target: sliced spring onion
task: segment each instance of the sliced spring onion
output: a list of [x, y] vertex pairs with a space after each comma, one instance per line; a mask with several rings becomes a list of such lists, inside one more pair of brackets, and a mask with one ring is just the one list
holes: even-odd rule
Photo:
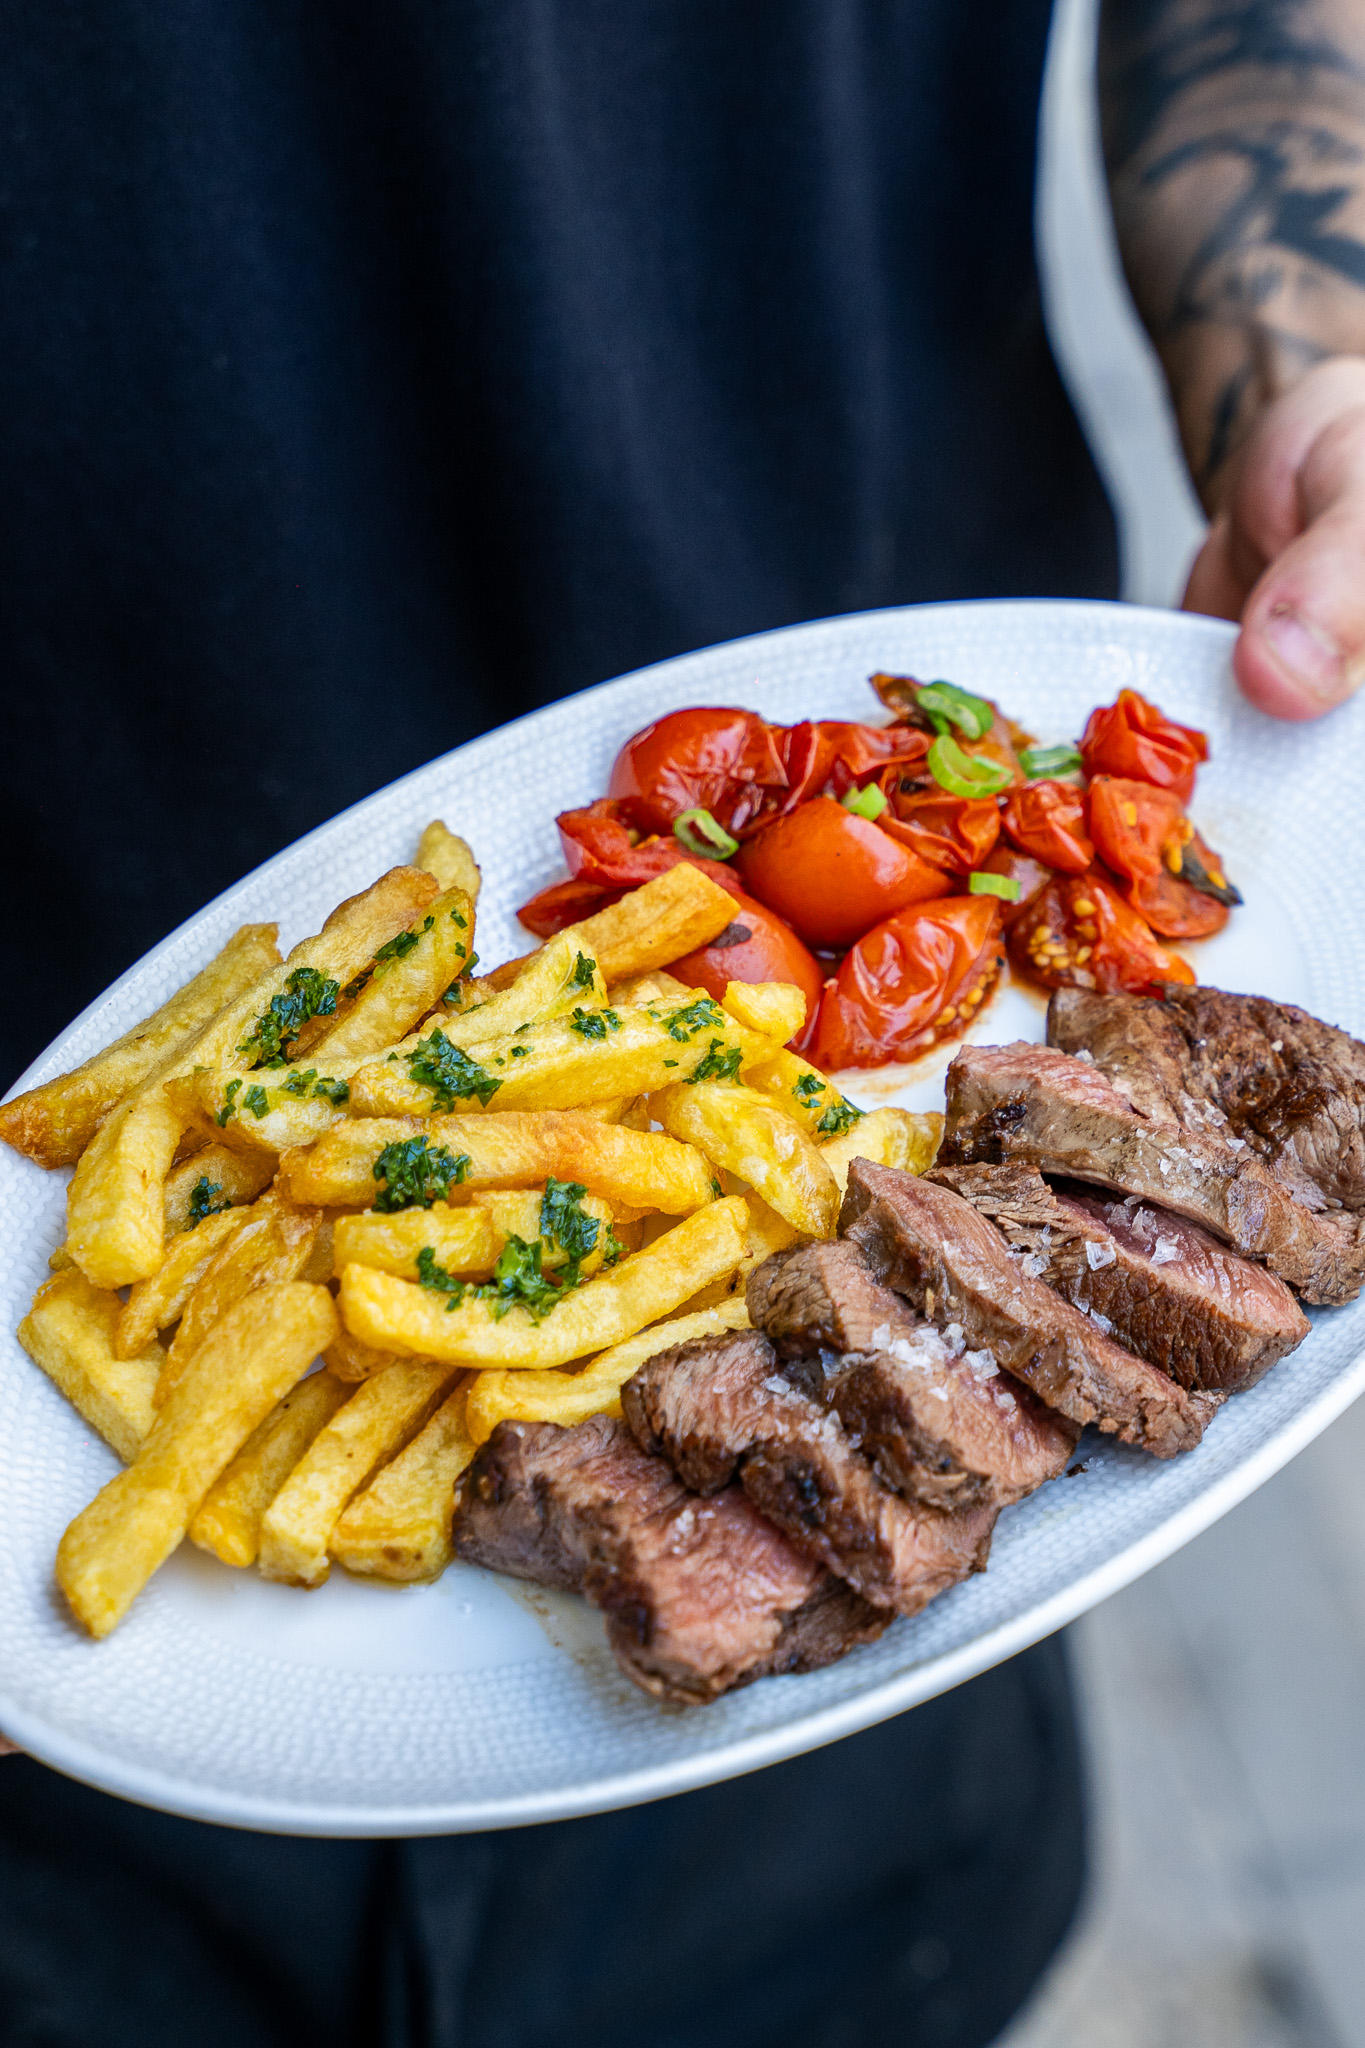
[[968, 893], [977, 896], [993, 896], [1009, 902], [1018, 902], [1021, 892], [1021, 882], [1015, 877], [979, 871], [970, 874], [968, 878]]
[[1069, 743], [1054, 746], [1029, 748], [1020, 752], [1019, 759], [1025, 774], [1031, 779], [1062, 776], [1079, 771], [1083, 765], [1081, 756], [1077, 748]]
[[934, 779], [950, 794], [965, 798], [985, 798], [998, 793], [1011, 785], [1013, 778], [1009, 769], [994, 761], [966, 755], [956, 741], [946, 735], [940, 735], [930, 745], [927, 762]]
[[888, 807], [888, 799], [877, 784], [871, 783], [862, 789], [851, 789], [839, 800], [846, 810], [869, 821], [877, 819]]
[[722, 860], [728, 859], [738, 851], [738, 842], [721, 826], [708, 809], [698, 807], [684, 811], [673, 823], [673, 834], [687, 851], [697, 855]]
[[940, 735], [947, 733], [953, 725], [969, 739], [980, 739], [990, 731], [994, 722], [994, 709], [990, 703], [947, 681], [939, 680], [918, 688], [915, 694], [918, 707], [928, 715]]

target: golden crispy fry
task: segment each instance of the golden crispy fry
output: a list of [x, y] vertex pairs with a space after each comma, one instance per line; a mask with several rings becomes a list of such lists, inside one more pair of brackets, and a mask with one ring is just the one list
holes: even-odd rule
[[241, 1209], [208, 1216], [194, 1230], [177, 1235], [156, 1275], [133, 1286], [118, 1318], [114, 1343], [117, 1356], [130, 1359], [140, 1354], [158, 1332], [180, 1319], [193, 1292], [225, 1242], [242, 1230], [251, 1210]]
[[537, 1324], [522, 1307], [514, 1307], [498, 1321], [489, 1302], [473, 1298], [449, 1310], [445, 1295], [361, 1266], [347, 1266], [342, 1276], [340, 1301], [347, 1328], [368, 1344], [472, 1365], [546, 1368], [563, 1364], [619, 1342], [671, 1312], [695, 1290], [737, 1266], [744, 1250], [747, 1213], [742, 1199], [721, 1200], [680, 1223], [661, 1240], [569, 1293]]
[[416, 1437], [347, 1506], [335, 1526], [329, 1543], [330, 1557], [352, 1572], [407, 1582], [433, 1581], [452, 1558], [451, 1534], [455, 1482], [472, 1460], [477, 1447], [467, 1432], [465, 1420], [466, 1389], [457, 1386]]
[[693, 1144], [711, 1160], [748, 1183], [799, 1232], [814, 1237], [833, 1237], [840, 1196], [831, 1170], [800, 1124], [766, 1095], [741, 1084], [705, 1081], [663, 1090], [652, 1098], [651, 1108], [670, 1135]]
[[[351, 1106], [355, 1116], [425, 1115], [459, 1101], [465, 1113], [495, 1105], [501, 1113], [521, 1109], [570, 1109], [617, 1096], [652, 1092], [697, 1073], [736, 1072], [744, 1049], [744, 1029], [727, 1016], [705, 991], [691, 990], [684, 1003], [670, 1007], [577, 1008], [571, 1016], [540, 1023], [519, 1034], [481, 1044], [462, 1060], [443, 1058], [440, 1043], [430, 1036], [399, 1062], [381, 1061], [358, 1069], [351, 1081]], [[442, 1083], [414, 1078], [418, 1064], [429, 1076], [439, 1068]]]
[[75, 1070], [0, 1106], [0, 1139], [47, 1168], [75, 1164], [111, 1110], [194, 1041], [213, 1017], [279, 962], [276, 925], [249, 925], [241, 927], [211, 962], [158, 1011]]
[[[709, 943], [735, 918], [735, 899], [700, 870], [683, 863], [637, 888], [618, 901], [561, 934], [598, 961], [609, 987], [629, 977], [662, 967]], [[491, 979], [505, 988], [530, 955], [495, 970]]]
[[164, 1185], [185, 1127], [186, 1109], [169, 1095], [163, 1082], [191, 1076], [196, 1066], [216, 1067], [238, 1057], [294, 974], [310, 967], [343, 985], [371, 961], [378, 946], [404, 928], [436, 892], [432, 877], [416, 869], [396, 869], [330, 914], [321, 934], [296, 946], [285, 961], [221, 1010], [189, 1046], [108, 1116], [79, 1162], [68, 1193], [68, 1249], [94, 1285], [117, 1288], [154, 1274], [164, 1257]]
[[603, 1122], [582, 1111], [463, 1116], [353, 1120], [334, 1127], [314, 1148], [282, 1156], [277, 1187], [291, 1201], [341, 1208], [370, 1207], [376, 1195], [373, 1167], [384, 1147], [419, 1137], [469, 1163], [462, 1191], [543, 1183], [550, 1173], [560, 1180], [580, 1182], [612, 1204], [682, 1215], [713, 1199], [713, 1173], [697, 1151], [661, 1134]]
[[155, 1570], [178, 1545], [210, 1486], [286, 1391], [300, 1379], [336, 1332], [336, 1313], [327, 1289], [298, 1282], [260, 1290], [240, 1302], [216, 1325], [157, 1418], [131, 1466], [115, 1477], [69, 1526], [58, 1549], [56, 1577], [77, 1619], [96, 1638], [110, 1633]]
[[[334, 1233], [334, 1262], [337, 1275], [350, 1263], [365, 1265], [409, 1279], [418, 1278], [418, 1254], [429, 1246], [436, 1262], [454, 1278], [486, 1279], [509, 1238], [515, 1235], [527, 1243], [538, 1238], [544, 1243], [543, 1266], [547, 1271], [565, 1263], [564, 1251], [544, 1237], [541, 1227], [542, 1189], [524, 1191], [475, 1195], [467, 1204], [457, 1207], [438, 1201], [430, 1209], [414, 1208], [392, 1214], [366, 1213], [338, 1218]], [[599, 1197], [584, 1196], [581, 1209], [598, 1223], [597, 1241], [580, 1265], [585, 1278], [600, 1269], [609, 1240], [613, 1212]]]
[[749, 1327], [747, 1310], [742, 1290], [722, 1305], [658, 1323], [602, 1353], [576, 1372], [487, 1370], [476, 1376], [468, 1396], [467, 1428], [475, 1446], [485, 1442], [499, 1422], [505, 1419], [554, 1422], [569, 1428], [595, 1414], [618, 1412], [620, 1387], [656, 1352], [694, 1339]]
[[17, 1331], [19, 1342], [85, 1419], [126, 1462], [132, 1460], [154, 1420], [153, 1392], [164, 1361], [161, 1346], [150, 1340], [133, 1356], [123, 1357], [115, 1351], [114, 1338], [121, 1305], [116, 1293], [97, 1290], [73, 1267], [43, 1284]]
[[286, 1394], [250, 1437], [209, 1490], [188, 1529], [190, 1540], [228, 1565], [245, 1568], [257, 1561], [261, 1522], [268, 1506], [318, 1434], [353, 1391], [328, 1371], [311, 1374]]
[[[510, 987], [473, 1001], [461, 984], [458, 1006], [444, 1005], [432, 1024], [438, 1023], [451, 1043], [467, 1049], [506, 1037], [515, 1039], [521, 1028], [584, 1007], [595, 1008], [606, 1001], [606, 987], [599, 966], [564, 933], [552, 939], [529, 959]], [[418, 1031], [399, 1043], [385, 1043], [384, 1052], [397, 1052], [400, 1057], [412, 1051], [426, 1032]]]
[[794, 1244], [802, 1234], [786, 1219], [754, 1192], [745, 1196], [749, 1217], [744, 1254], [740, 1262], [740, 1276], [744, 1276], [773, 1253]]
[[344, 1117], [349, 1077], [345, 1070], [335, 1074], [312, 1063], [257, 1072], [239, 1067], [203, 1068], [193, 1075], [167, 1082], [167, 1092], [186, 1118], [202, 1117], [246, 1157], [259, 1159], [268, 1174], [282, 1151], [313, 1143]]
[[739, 1022], [780, 1046], [797, 1034], [805, 1024], [807, 1007], [804, 993], [795, 985], [779, 982], [751, 984], [730, 982], [721, 1006]]
[[348, 1332], [343, 1325], [324, 1355], [324, 1364], [333, 1376], [349, 1384], [357, 1383], [404, 1361], [398, 1353], [380, 1350], [362, 1343]]
[[451, 1366], [408, 1360], [361, 1384], [316, 1437], [268, 1507], [260, 1523], [259, 1567], [263, 1576], [312, 1588], [328, 1577], [327, 1545], [342, 1509], [384, 1461], [403, 1448], [430, 1418], [453, 1377]]
[[942, 1135], [944, 1118], [939, 1113], [915, 1114], [896, 1108], [885, 1108], [868, 1113], [849, 1129], [820, 1148], [842, 1193], [846, 1191], [849, 1165], [854, 1158], [863, 1157], [876, 1164], [901, 1168], [920, 1175], [934, 1162]]
[[[191, 1210], [197, 1199], [201, 1211], [246, 1207], [267, 1188], [273, 1175], [270, 1163], [258, 1155], [245, 1153], [216, 1142], [195, 1152], [173, 1168], [165, 1183], [164, 1204], [168, 1254], [176, 1237], [192, 1226]], [[200, 1193], [200, 1182], [207, 1184]]]
[[219, 1248], [192, 1292], [167, 1356], [155, 1397], [157, 1408], [162, 1407], [216, 1323], [247, 1293], [301, 1279], [323, 1220], [318, 1209], [299, 1209], [281, 1199], [272, 1189], [247, 1212], [240, 1229]]
[[745, 1084], [771, 1096], [816, 1139], [835, 1134], [840, 1123], [859, 1116], [855, 1107], [849, 1104], [832, 1082], [800, 1056], [782, 1047], [772, 1047], [767, 1057], [744, 1065]]
[[469, 845], [439, 820], [434, 820], [423, 830], [414, 865], [434, 875], [442, 891], [458, 888], [465, 890], [476, 904], [481, 885], [481, 872]]
[[360, 1061], [391, 1047], [435, 1007], [467, 967], [472, 951], [475, 916], [472, 895], [461, 886], [444, 891], [394, 944], [395, 953], [380, 961], [349, 1009], [324, 1031], [309, 1051], [309, 1062], [334, 1075], [349, 1075]]

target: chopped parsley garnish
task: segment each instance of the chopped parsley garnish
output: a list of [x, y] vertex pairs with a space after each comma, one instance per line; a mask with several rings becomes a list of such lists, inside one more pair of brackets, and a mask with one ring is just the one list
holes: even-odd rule
[[270, 1106], [268, 1094], [265, 1088], [257, 1084], [247, 1089], [242, 1098], [243, 1106], [251, 1111], [257, 1119], [263, 1118], [269, 1111]]
[[211, 1182], [207, 1175], [202, 1175], [191, 1192], [184, 1229], [189, 1230], [210, 1216], [222, 1213], [233, 1206], [232, 1198], [224, 1195], [223, 1185]]
[[539, 1217], [541, 1236], [551, 1239], [565, 1253], [575, 1269], [597, 1245], [601, 1227], [598, 1219], [586, 1213], [581, 1206], [587, 1190], [583, 1184], [559, 1181], [551, 1174], [547, 1179]]
[[582, 1037], [597, 1040], [605, 1040], [609, 1031], [620, 1030], [622, 1020], [614, 1010], [586, 1011], [576, 1007], [570, 1020], [570, 1028]]
[[317, 968], [303, 967], [291, 973], [282, 992], [273, 997], [267, 1009], [257, 1020], [252, 1032], [238, 1047], [253, 1067], [285, 1064], [290, 1046], [306, 1023], [314, 1018], [334, 1015], [339, 991], [338, 982], [324, 976]]
[[314, 1096], [330, 1100], [334, 1106], [340, 1106], [349, 1100], [349, 1084], [344, 1080], [320, 1076], [313, 1089]]
[[337, 1106], [349, 1100], [349, 1084], [345, 1081], [319, 1075], [315, 1067], [304, 1071], [295, 1071], [280, 1084], [280, 1093], [301, 1099], [310, 1095], [329, 1100]]
[[713, 998], [703, 997], [674, 1012], [664, 1020], [665, 1028], [670, 1036], [680, 1042], [685, 1042], [702, 1029], [723, 1028], [724, 1020], [721, 1010]]
[[393, 1213], [413, 1207], [430, 1208], [437, 1199], [446, 1200], [452, 1187], [465, 1182], [472, 1162], [467, 1154], [454, 1155], [444, 1146], [431, 1147], [425, 1134], [386, 1145], [374, 1161], [373, 1178], [381, 1184], [372, 1208], [381, 1213]]
[[465, 1283], [452, 1277], [445, 1268], [437, 1264], [434, 1249], [424, 1245], [416, 1255], [418, 1284], [424, 1288], [446, 1293], [447, 1297], [446, 1306], [447, 1312], [451, 1312], [460, 1306], [466, 1291]]
[[579, 952], [576, 957], [574, 969], [568, 986], [577, 989], [587, 989], [593, 986], [598, 964], [595, 960]]
[[825, 1092], [826, 1082], [814, 1073], [807, 1073], [801, 1076], [791, 1091], [795, 1099], [805, 1108], [813, 1108], [819, 1097]]
[[456, 907], [451, 909], [450, 914], [451, 921], [455, 922], [461, 930], [468, 930], [468, 922]]
[[577, 1271], [572, 1265], [561, 1274], [545, 1274], [542, 1265], [543, 1244], [540, 1238], [527, 1243], [513, 1233], [508, 1239], [494, 1266], [491, 1279], [477, 1289], [478, 1297], [489, 1302], [494, 1319], [501, 1321], [513, 1307], [523, 1306], [538, 1323], [563, 1297], [565, 1292], [577, 1283]]
[[376, 951], [374, 960], [377, 977], [407, 956], [419, 943], [421, 936], [434, 927], [434, 917], [428, 915], [419, 931], [405, 929]]
[[840, 1096], [838, 1102], [828, 1107], [816, 1127], [818, 1134], [828, 1136], [842, 1135], [861, 1119], [865, 1113]]
[[224, 1128], [228, 1120], [235, 1112], [235, 1099], [244, 1084], [240, 1078], [235, 1078], [226, 1084], [223, 1107], [214, 1120], [219, 1128]]
[[713, 1038], [707, 1051], [690, 1076], [685, 1077], [688, 1086], [704, 1079], [728, 1080], [735, 1078], [738, 1074], [742, 1058], [741, 1048], [735, 1047], [722, 1051], [723, 1040]]
[[457, 1100], [476, 1098], [485, 1107], [503, 1084], [470, 1058], [438, 1029], [406, 1056], [413, 1081], [431, 1088], [438, 1110], [449, 1111]]
[[461, 1005], [465, 991], [457, 977], [445, 990], [440, 1000], [445, 1004], [453, 1006]]
[[604, 1264], [611, 1265], [618, 1263], [621, 1258], [626, 1255], [627, 1248], [617, 1237], [610, 1223], [607, 1227], [607, 1243], [604, 1255]]
[[713, 1177], [710, 1184], [714, 1195], [718, 1199], [723, 1198], [723, 1190], [720, 1182]]
[[526, 1057], [530, 1055], [532, 1048], [521, 1045], [514, 1045], [510, 1050], [509, 1057], [514, 1059]]

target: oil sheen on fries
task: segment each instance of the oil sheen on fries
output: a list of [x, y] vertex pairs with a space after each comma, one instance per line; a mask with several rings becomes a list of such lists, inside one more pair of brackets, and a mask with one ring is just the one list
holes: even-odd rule
[[331, 1557], [351, 1572], [403, 1582], [429, 1581], [438, 1577], [452, 1558], [451, 1536], [455, 1483], [478, 1449], [467, 1430], [465, 1415], [467, 1391], [462, 1387], [451, 1393], [417, 1436], [347, 1506], [334, 1527], [329, 1546]]

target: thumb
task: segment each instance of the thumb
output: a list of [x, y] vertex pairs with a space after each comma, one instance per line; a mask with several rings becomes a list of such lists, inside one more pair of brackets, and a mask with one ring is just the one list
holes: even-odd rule
[[1278, 553], [1251, 590], [1243, 615], [1243, 629], [1234, 653], [1234, 670], [1243, 693], [1262, 710], [1282, 718], [1308, 720], [1344, 701], [1365, 679], [1365, 407], [1353, 407], [1327, 425], [1305, 453], [1297, 480], [1302, 531]]

